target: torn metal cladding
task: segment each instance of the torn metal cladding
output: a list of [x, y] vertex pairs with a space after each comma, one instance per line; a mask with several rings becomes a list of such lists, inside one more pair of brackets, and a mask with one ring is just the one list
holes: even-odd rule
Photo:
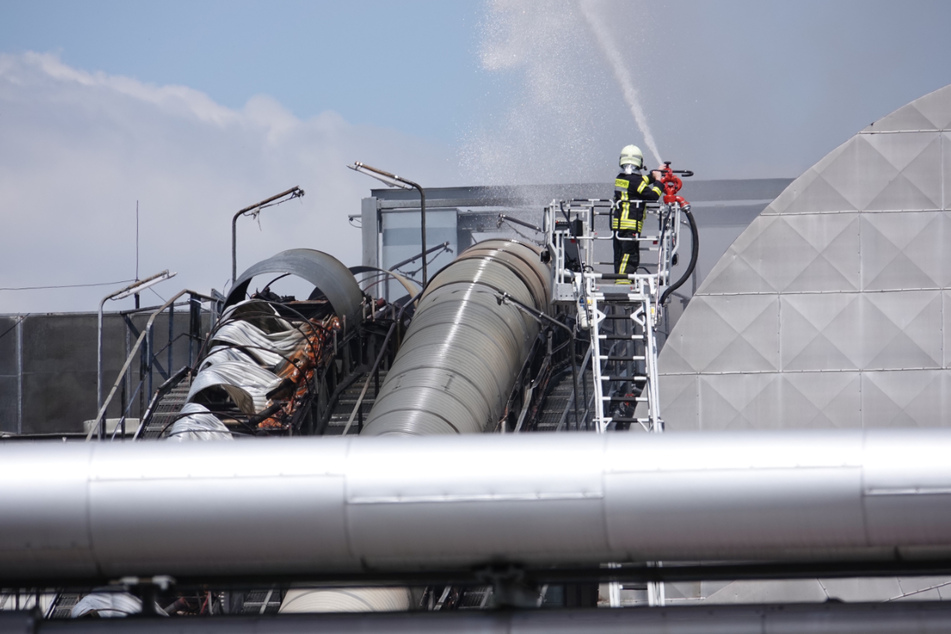
[[310, 299], [325, 297], [340, 320], [345, 333], [359, 324], [363, 299], [363, 295], [352, 273], [338, 260], [329, 254], [311, 249], [292, 249], [280, 253], [249, 268], [236, 280], [225, 303], [226, 308], [245, 299], [252, 277], [267, 273], [285, 273], [294, 275], [314, 284], [315, 290]]
[[[486, 565], [597, 567], [602, 561], [645, 562], [771, 563], [850, 561], [888, 565], [951, 559], [951, 429], [649, 434], [478, 434], [469, 436], [301, 438], [219, 443], [112, 443], [0, 445], [0, 478], [17, 485], [0, 488], [0, 579], [11, 586], [37, 579], [92, 579], [163, 575], [181, 578], [343, 574], [457, 570], [462, 576]], [[274, 539], [261, 539], [276, 526], [295, 527]]]
[[[220, 431], [219, 426], [209, 421], [205, 395], [208, 389], [223, 390], [237, 409], [248, 418], [248, 424], [259, 429], [281, 430], [287, 428], [297, 408], [305, 404], [312, 393], [312, 385], [315, 372], [326, 360], [332, 340], [332, 333], [339, 329], [339, 321], [335, 315], [319, 320], [289, 320], [280, 316], [272, 305], [265, 301], [253, 299], [232, 306], [221, 319], [217, 328], [208, 338], [210, 349], [201, 362], [187, 397], [188, 405], [201, 405], [182, 410], [182, 417], [172, 425], [168, 437], [179, 440], [203, 439], [184, 432], [212, 424], [207, 431], [214, 433]], [[214, 401], [214, 392], [208, 397]]]
[[284, 402], [277, 414], [268, 417], [256, 425], [260, 429], [286, 429], [296, 410], [307, 403], [312, 394], [312, 386], [316, 371], [324, 364], [332, 342], [332, 333], [339, 328], [339, 320], [335, 317], [328, 317], [318, 324], [312, 321], [296, 324], [302, 332], [302, 336], [295, 350], [279, 363], [276, 369], [276, 377], [280, 383], [267, 394], [270, 404]]
[[[244, 426], [247, 431], [265, 430], [280, 431], [293, 427], [296, 415], [313, 400], [315, 373], [329, 358], [334, 333], [344, 329], [349, 320], [351, 327], [358, 325], [362, 312], [363, 296], [352, 273], [331, 255], [308, 249], [295, 249], [283, 252], [248, 269], [235, 283], [217, 328], [208, 338], [209, 351], [201, 361], [187, 397], [188, 406], [169, 430], [169, 438], [180, 440], [216, 439], [222, 437], [221, 426], [213, 418]], [[307, 319], [304, 315], [292, 316], [294, 310], [284, 310], [263, 299], [244, 299], [252, 277], [266, 273], [293, 274], [315, 285], [310, 299], [326, 299], [334, 313], [325, 317]], [[228, 396], [223, 402], [221, 392]]]
[[469, 248], [433, 278], [420, 299], [414, 316], [364, 427], [363, 435], [403, 434], [420, 435], [455, 433], [479, 433], [498, 422], [540, 328], [538, 322], [514, 306], [501, 304], [499, 298], [506, 293], [542, 312], [548, 310], [551, 295], [550, 274], [537, 247], [509, 240], [489, 240]]

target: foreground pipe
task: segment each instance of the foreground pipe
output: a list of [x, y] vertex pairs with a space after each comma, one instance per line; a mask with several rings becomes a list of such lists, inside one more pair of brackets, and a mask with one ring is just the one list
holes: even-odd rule
[[884, 634], [945, 634], [951, 630], [951, 603], [904, 602], [880, 604], [838, 604], [742, 606], [699, 606], [664, 608], [561, 610], [482, 611], [471, 610], [435, 613], [290, 615], [249, 617], [182, 617], [158, 619], [108, 619], [61, 621], [42, 621], [29, 612], [0, 613], [0, 634], [24, 634], [67, 632], [73, 634], [108, 632], [198, 634], [300, 634], [316, 632], [323, 634], [353, 634], [369, 632], [407, 633], [498, 634], [576, 633], [597, 634], [704, 634], [719, 633], [742, 634], [841, 634], [845, 632]]
[[473, 245], [434, 277], [420, 300], [416, 313], [370, 412], [362, 435], [413, 435], [479, 433], [498, 424], [504, 408], [539, 330], [538, 322], [510, 304], [502, 305], [498, 299], [505, 293], [540, 311], [547, 311], [550, 301], [550, 275], [536, 247], [509, 240], [490, 240]]
[[488, 564], [595, 565], [600, 562], [691, 561], [826, 561], [844, 557], [886, 561], [951, 557], [951, 429], [596, 435], [564, 434], [271, 439], [228, 443], [32, 443], [0, 444], [0, 582], [42, 578], [110, 578], [167, 574], [176, 577], [272, 575], [326, 575], [345, 572], [463, 570]]

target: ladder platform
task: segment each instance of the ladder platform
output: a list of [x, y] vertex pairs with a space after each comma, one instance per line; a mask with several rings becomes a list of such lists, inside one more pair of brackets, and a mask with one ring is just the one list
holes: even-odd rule
[[[612, 270], [615, 265], [614, 261], [598, 261], [594, 263], [598, 266], [607, 267], [612, 267]], [[651, 262], [645, 262], [639, 264], [639, 269], [656, 269], [656, 265]], [[642, 246], [640, 250], [645, 251], [649, 249], [646, 247]]]
[[604, 296], [605, 300], [614, 302], [620, 299], [639, 303], [651, 301], [648, 295], [643, 294], [635, 290], [633, 286], [629, 284], [602, 284], [595, 287], [598, 293]]
[[634, 273], [626, 274], [596, 272], [591, 274], [595, 279], [621, 281], [628, 281], [632, 282], [636, 280], [635, 276], [646, 277], [646, 275]]
[[616, 417], [612, 417], [612, 422], [617, 423], [628, 423], [633, 424], [637, 423], [641, 424], [645, 424], [649, 422], [646, 418], [617, 417]]

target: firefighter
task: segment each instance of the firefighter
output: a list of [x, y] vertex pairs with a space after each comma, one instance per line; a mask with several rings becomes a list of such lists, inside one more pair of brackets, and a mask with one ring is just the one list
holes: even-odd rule
[[[613, 234], [614, 264], [616, 274], [634, 274], [639, 266], [639, 244], [637, 240], [643, 228], [645, 202], [659, 200], [662, 194], [661, 173], [655, 170], [646, 175], [639, 172], [643, 167], [643, 154], [636, 145], [627, 145], [622, 149], [619, 160], [621, 171], [615, 180], [614, 210], [612, 214], [611, 226]], [[616, 280], [620, 284], [627, 284], [629, 280]]]

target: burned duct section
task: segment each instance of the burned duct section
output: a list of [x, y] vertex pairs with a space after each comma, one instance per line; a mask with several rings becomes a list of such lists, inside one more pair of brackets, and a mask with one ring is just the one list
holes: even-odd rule
[[[352, 274], [337, 260], [328, 254], [308, 249], [296, 249], [281, 253], [250, 268], [235, 283], [216, 328], [210, 334], [180, 415], [166, 432], [169, 440], [200, 440], [231, 439], [233, 432], [247, 435], [298, 433], [312, 422], [312, 409], [317, 396], [317, 379], [321, 371], [336, 354], [337, 345], [345, 337], [348, 326], [352, 329], [358, 324], [363, 296]], [[306, 300], [279, 296], [270, 291], [270, 283], [247, 298], [251, 278], [267, 274], [279, 277], [295, 275], [313, 284], [314, 289]]]
[[411, 435], [478, 433], [495, 428], [503, 415], [505, 406], [540, 329], [537, 320], [502, 297], [508, 296], [538, 311], [547, 311], [550, 303], [550, 275], [537, 247], [510, 240], [490, 240], [472, 246], [432, 279], [420, 300], [415, 314], [362, 433], [366, 435], [400, 434]]

